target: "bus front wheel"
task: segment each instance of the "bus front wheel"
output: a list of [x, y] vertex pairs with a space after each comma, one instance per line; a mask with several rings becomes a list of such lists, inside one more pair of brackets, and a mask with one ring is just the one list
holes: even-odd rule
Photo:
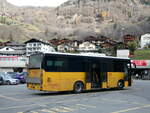
[[81, 93], [83, 91], [84, 87], [84, 86], [83, 82], [79, 81], [75, 83], [74, 86], [74, 93]]

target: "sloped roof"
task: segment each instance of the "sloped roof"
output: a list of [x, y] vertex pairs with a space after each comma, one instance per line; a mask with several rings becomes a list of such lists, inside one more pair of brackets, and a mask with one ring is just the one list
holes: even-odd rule
[[27, 52], [22, 50], [17, 50], [15, 51], [0, 51], [0, 55], [23, 55]]
[[25, 44], [30, 43], [39, 42], [44, 44], [51, 45], [49, 43], [39, 40], [35, 38], [33, 38], [25, 42]]
[[5, 43], [6, 46], [25, 46], [25, 44], [21, 44], [17, 42], [13, 41], [9, 42], [11, 41]]

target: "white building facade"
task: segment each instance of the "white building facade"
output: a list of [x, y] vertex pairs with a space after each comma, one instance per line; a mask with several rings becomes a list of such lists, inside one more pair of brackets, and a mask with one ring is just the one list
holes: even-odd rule
[[25, 55], [25, 44], [21, 44], [17, 42], [6, 42], [5, 45], [0, 47], [0, 72], [10, 72], [17, 71], [19, 72], [26, 71], [27, 65], [28, 63], [28, 59]]
[[28, 58], [24, 56], [25, 57], [13, 56], [0, 56], [0, 72], [12, 72], [16, 70], [26, 71], [27, 66], [28, 62]]
[[141, 36], [141, 40], [140, 44], [141, 48], [143, 48], [147, 46], [149, 43], [150, 45], [150, 34], [146, 34]]
[[92, 43], [88, 42], [83, 42], [83, 43], [79, 45], [79, 51], [97, 51], [96, 45]]
[[32, 39], [30, 40], [24, 43], [26, 43], [26, 55], [29, 56], [34, 53], [37, 52], [44, 52], [42, 53], [49, 52], [55, 52], [55, 49], [49, 44], [45, 42], [43, 42], [39, 40], [35, 39]]

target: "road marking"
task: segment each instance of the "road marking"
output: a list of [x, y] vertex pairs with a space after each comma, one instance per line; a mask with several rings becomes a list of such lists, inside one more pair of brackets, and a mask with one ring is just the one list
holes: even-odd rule
[[[46, 98], [50, 99], [65, 99], [67, 97], [72, 97], [74, 95], [67, 95], [63, 96], [65, 98], [62, 98], [62, 96], [61, 97], [59, 96], [53, 96], [49, 95], [51, 96], [41, 97], [36, 97], [32, 98], [34, 97], [30, 98], [26, 98], [22, 99], [22, 101], [29, 102], [34, 100], [38, 100], [39, 102], [39, 99], [48, 99]], [[54, 97], [56, 98], [53, 98]]]
[[115, 100], [103, 98], [102, 100], [101, 98], [101, 100], [113, 102], [125, 103], [136, 104], [140, 105], [144, 105], [146, 104], [135, 102], [133, 102], [121, 100]]
[[20, 101], [20, 99], [17, 99], [15, 98], [2, 95], [0, 95], [0, 98], [2, 98], [13, 101]]
[[69, 112], [70, 112], [70, 110], [66, 110], [62, 108], [51, 108], [51, 110], [58, 112], [64, 112], [62, 113]]
[[56, 102], [51, 102], [54, 103], [58, 103], [69, 102], [73, 102], [80, 101], [80, 99], [74, 99], [70, 100], [64, 100]]
[[67, 100], [55, 102], [46, 102], [39, 104], [41, 105], [37, 104], [33, 104], [20, 106], [15, 106], [3, 108], [0, 108], [0, 110], [4, 110], [13, 109], [25, 108], [33, 106], [38, 106], [36, 105], [40, 106], [44, 104], [53, 104], [67, 102], [75, 102], [80, 100], [78, 99], [74, 100], [76, 99], [72, 100]]
[[115, 100], [105, 98], [101, 99], [101, 100], [113, 102], [122, 102], [120, 103], [124, 102], [122, 103], [127, 102], [129, 101], [118, 100]]
[[69, 112], [74, 111], [74, 109], [67, 107], [62, 106], [62, 108], [69, 111]]
[[19, 106], [15, 106], [3, 108], [0, 108], [0, 110], [4, 110], [13, 109], [25, 108], [28, 107], [37, 106], [37, 104], [31, 104], [29, 105], [25, 105]]
[[21, 95], [26, 93], [10, 93], [8, 94], [1, 94], [4, 95], [8, 96], [17, 95]]
[[85, 107], [92, 108], [96, 108], [96, 106], [89, 105], [81, 104], [76, 104], [76, 105]]
[[32, 113], [37, 113], [39, 112], [33, 111], [29, 111]]
[[41, 109], [43, 110], [38, 110], [40, 111], [48, 113], [57, 113], [48, 109]]
[[141, 109], [148, 108], [150, 107], [150, 103], [149, 105], [142, 106], [131, 108], [127, 109], [114, 112], [111, 113], [122, 113], [132, 111]]

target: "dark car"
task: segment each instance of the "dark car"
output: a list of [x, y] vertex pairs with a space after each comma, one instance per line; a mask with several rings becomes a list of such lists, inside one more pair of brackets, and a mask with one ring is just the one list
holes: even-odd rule
[[4, 81], [2, 76], [0, 74], [0, 85], [2, 85]]
[[20, 83], [26, 83], [26, 73], [23, 72], [21, 73], [12, 74], [11, 76], [16, 79], [20, 80]]

